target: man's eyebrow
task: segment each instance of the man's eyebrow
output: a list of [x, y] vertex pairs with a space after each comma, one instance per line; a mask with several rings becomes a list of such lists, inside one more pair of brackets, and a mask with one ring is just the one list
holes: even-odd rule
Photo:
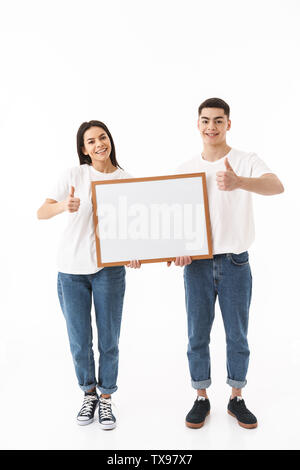
[[[226, 116], [218, 116], [212, 119], [220, 119], [221, 117], [221, 119], [225, 117]], [[205, 119], [209, 120], [209, 118], [204, 116], [201, 116], [201, 119]]]

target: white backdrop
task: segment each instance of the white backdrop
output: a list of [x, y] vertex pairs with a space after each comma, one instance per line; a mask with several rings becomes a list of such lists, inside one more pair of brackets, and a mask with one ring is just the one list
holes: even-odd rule
[[[1, 398], [1, 449], [298, 449], [300, 339], [299, 282], [299, 116], [299, 4], [297, 0], [206, 1], [198, 0], [22, 1], [1, 2], [0, 27], [1, 59], [0, 123], [1, 137], [1, 326], [0, 332]], [[48, 221], [37, 221], [36, 211], [47, 196], [47, 190], [65, 168], [78, 164], [75, 140], [78, 127], [84, 120], [99, 119], [107, 124], [114, 138], [119, 162], [124, 169], [137, 177], [170, 174], [177, 165], [201, 150], [201, 140], [196, 126], [198, 106], [205, 98], [219, 96], [231, 105], [232, 128], [228, 135], [228, 143], [236, 148], [257, 152], [281, 179], [286, 193], [272, 197], [254, 196], [256, 223], [256, 241], [249, 251], [254, 281], [249, 333], [251, 357], [245, 396], [247, 405], [259, 418], [258, 429], [250, 431], [240, 428], [226, 412], [230, 389], [226, 384], [225, 341], [220, 311], [217, 306], [211, 344], [213, 384], [209, 390], [212, 410], [204, 428], [195, 431], [184, 427], [184, 419], [196, 396], [190, 384], [186, 354], [187, 341], [182, 269], [161, 264], [145, 265], [138, 271], [127, 271], [127, 286], [120, 345], [119, 389], [113, 397], [120, 423], [114, 432], [103, 432], [96, 423], [83, 428], [76, 425], [75, 418], [83, 397], [75, 379], [65, 326], [56, 295], [56, 249], [64, 223], [64, 214]]]

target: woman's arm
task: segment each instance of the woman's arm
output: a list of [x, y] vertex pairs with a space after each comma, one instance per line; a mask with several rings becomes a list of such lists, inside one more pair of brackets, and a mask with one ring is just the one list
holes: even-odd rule
[[65, 205], [66, 201], [57, 202], [57, 201], [50, 199], [46, 199], [46, 200], [42, 206], [38, 209], [37, 214], [38, 219], [48, 219], [65, 211]]
[[71, 212], [75, 212], [79, 209], [80, 203], [80, 199], [74, 197], [75, 188], [72, 186], [69, 194], [66, 200], [59, 202], [55, 200], [51, 199], [47, 199], [42, 206], [38, 209], [37, 214], [38, 219], [48, 219], [54, 216], [66, 211]]

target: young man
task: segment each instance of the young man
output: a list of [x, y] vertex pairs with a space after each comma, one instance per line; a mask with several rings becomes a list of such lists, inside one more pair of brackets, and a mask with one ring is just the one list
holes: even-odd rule
[[192, 408], [186, 417], [186, 425], [191, 428], [201, 428], [210, 410], [210, 405], [206, 390], [211, 383], [209, 346], [211, 329], [214, 318], [215, 301], [218, 296], [226, 334], [227, 354], [227, 382], [233, 389], [228, 405], [228, 413], [235, 417], [240, 425], [246, 428], [253, 428], [257, 426], [256, 417], [248, 410], [242, 397], [242, 389], [245, 385], [249, 359], [247, 336], [249, 309], [251, 299], [252, 279], [247, 250], [254, 239], [254, 227], [251, 196], [252, 192], [264, 195], [274, 195], [284, 192], [283, 186], [277, 177], [255, 153], [247, 153], [230, 147], [226, 141], [226, 135], [231, 126], [229, 105], [220, 99], [212, 98], [203, 102], [199, 108], [198, 128], [203, 141], [203, 152], [178, 168], [179, 173], [205, 172], [206, 176], [213, 243], [213, 259], [204, 259], [192, 261], [190, 257], [178, 257], [174, 264], [178, 266], [185, 266], [184, 275], [189, 340], [188, 349], [188, 358], [192, 384], [197, 391], [197, 398]]

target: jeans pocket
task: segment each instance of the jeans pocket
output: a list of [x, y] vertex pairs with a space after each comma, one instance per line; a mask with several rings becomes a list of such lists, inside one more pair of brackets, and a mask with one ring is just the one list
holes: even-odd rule
[[241, 266], [245, 265], [249, 263], [249, 256], [248, 251], [246, 251], [239, 254], [231, 253], [228, 254], [228, 256], [233, 265]]

